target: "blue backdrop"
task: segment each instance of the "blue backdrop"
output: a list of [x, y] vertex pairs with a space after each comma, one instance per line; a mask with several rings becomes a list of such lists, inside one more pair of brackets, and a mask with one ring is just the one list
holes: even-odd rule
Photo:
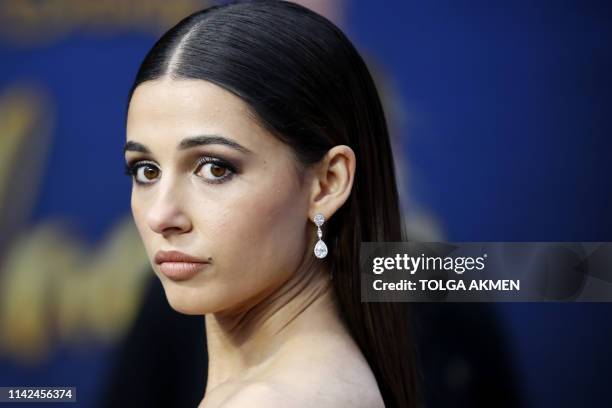
[[[343, 27], [390, 90], [386, 96], [395, 111], [389, 114], [403, 143], [406, 176], [405, 185], [411, 204], [408, 215], [423, 221], [422, 234], [451, 241], [612, 241], [611, 123], [612, 89], [612, 7], [603, 1], [491, 1], [377, 2], [357, 0], [345, 3]], [[36, 247], [41, 225], [56, 225], [46, 242], [64, 242], [71, 269], [115, 237], [111, 232], [129, 216], [130, 180], [122, 175], [126, 95], [139, 64], [160, 31], [205, 2], [131, 2], [131, 6], [113, 6], [113, 2], [58, 2], [71, 7], [55, 14], [58, 4], [45, 7], [6, 0], [0, 8], [0, 99], [0, 114], [2, 131], [0, 172], [2, 209], [3, 295], [0, 328], [4, 345], [0, 355], [0, 385], [77, 385], [82, 404], [93, 401], [113, 347], [135, 306], [123, 309], [126, 319], [95, 313], [103, 304], [92, 305], [87, 318], [66, 319], [79, 301], [66, 305], [51, 295], [43, 308], [23, 301], [30, 293], [16, 282], [39, 282], [35, 271], [22, 281], [8, 261]], [[523, 304], [495, 304], [520, 377], [521, 388], [530, 406], [610, 406], [612, 324], [612, 304]], [[41, 333], [7, 312], [16, 308], [11, 302], [36, 310], [22, 318], [32, 322], [55, 321]], [[8, 296], [21, 289], [24, 296]]]

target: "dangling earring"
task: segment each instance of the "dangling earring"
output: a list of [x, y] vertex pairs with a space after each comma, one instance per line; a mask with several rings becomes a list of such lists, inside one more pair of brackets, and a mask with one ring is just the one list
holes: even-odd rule
[[319, 239], [314, 248], [314, 253], [317, 258], [323, 258], [327, 256], [328, 250], [326, 244], [322, 240], [322, 232], [321, 227], [325, 221], [324, 214], [318, 213], [314, 216], [313, 220], [317, 227], [317, 234]]

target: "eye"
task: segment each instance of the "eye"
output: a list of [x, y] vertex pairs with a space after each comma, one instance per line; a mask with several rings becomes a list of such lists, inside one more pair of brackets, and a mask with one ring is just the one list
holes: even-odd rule
[[235, 172], [234, 167], [229, 163], [221, 159], [209, 157], [202, 157], [198, 162], [198, 168], [196, 173], [203, 173], [203, 177], [209, 182], [216, 183], [220, 183], [231, 177]]
[[131, 165], [126, 165], [126, 173], [133, 177], [137, 184], [151, 184], [155, 179], [159, 177], [160, 171], [152, 162], [141, 161]]
[[[215, 184], [224, 182], [230, 179], [236, 172], [236, 168], [229, 162], [223, 159], [204, 156], [198, 159], [195, 174], [203, 173], [201, 176], [206, 182]], [[156, 179], [160, 177], [161, 171], [154, 162], [146, 161], [140, 161], [130, 164], [126, 164], [125, 169], [125, 173], [131, 176], [137, 184], [142, 185], [150, 184], [154, 183]]]

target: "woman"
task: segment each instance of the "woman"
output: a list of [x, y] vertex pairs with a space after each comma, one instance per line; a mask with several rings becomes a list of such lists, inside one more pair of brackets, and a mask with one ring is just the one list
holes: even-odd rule
[[360, 302], [359, 251], [361, 241], [399, 241], [403, 238], [392, 156], [384, 115], [374, 83], [361, 57], [341, 31], [326, 19], [301, 6], [283, 1], [255, 1], [211, 7], [189, 16], [165, 33], [146, 55], [128, 97], [126, 170], [134, 179], [131, 202], [134, 219], [155, 272], [161, 282], [170, 305], [181, 313], [205, 316], [209, 362], [206, 391], [200, 407], [416, 407], [416, 375], [408, 321], [401, 304]]

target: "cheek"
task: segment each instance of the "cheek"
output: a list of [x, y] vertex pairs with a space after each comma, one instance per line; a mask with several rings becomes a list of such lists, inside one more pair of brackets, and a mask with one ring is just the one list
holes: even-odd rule
[[151, 244], [151, 231], [147, 228], [146, 223], [146, 209], [141, 200], [135, 198], [135, 194], [132, 192], [131, 201], [131, 205], [132, 217], [136, 226], [146, 251], [150, 259], [152, 258], [151, 254], [153, 250], [150, 246]]
[[135, 197], [134, 193], [132, 193], [131, 198], [131, 207], [132, 217], [142, 239], [144, 240], [142, 225], [142, 211], [139, 205], [138, 200], [135, 199]]
[[307, 222], [307, 201], [301, 197], [299, 190], [290, 188], [280, 189], [274, 188], [270, 190], [264, 189], [265, 193], [257, 192], [238, 198], [221, 214], [215, 228], [224, 247], [218, 249], [219, 263], [227, 267], [227, 276], [238, 277], [245, 287], [261, 288], [275, 282], [285, 280], [296, 269], [305, 249], [306, 241], [305, 226]]

